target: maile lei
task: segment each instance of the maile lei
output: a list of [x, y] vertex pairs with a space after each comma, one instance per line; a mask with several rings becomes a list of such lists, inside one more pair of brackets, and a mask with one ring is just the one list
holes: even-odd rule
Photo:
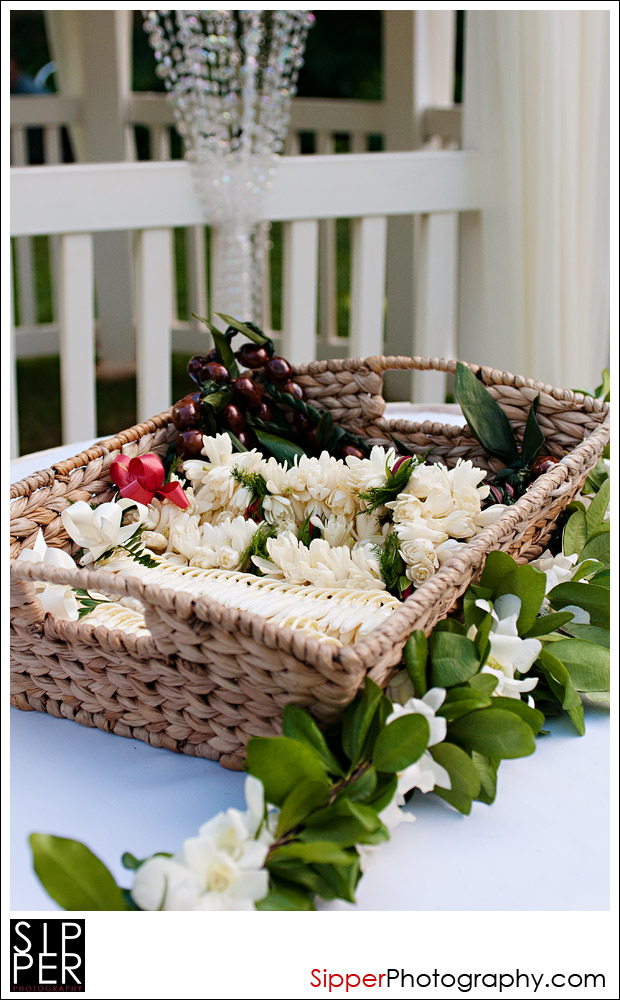
[[[429, 637], [414, 631], [405, 649], [403, 667], [385, 693], [369, 680], [339, 722], [322, 732], [306, 712], [290, 704], [284, 711], [282, 736], [252, 739], [247, 750], [246, 810], [229, 809], [210, 820], [174, 854], [160, 853], [146, 859], [123, 855], [131, 884], [120, 888], [107, 868], [86, 846], [75, 841], [43, 834], [31, 834], [35, 870], [48, 893], [66, 910], [112, 910], [315, 909], [317, 900], [343, 899], [354, 902], [356, 887], [375, 850], [389, 839], [391, 828], [412, 817], [402, 808], [417, 791], [434, 793], [465, 815], [475, 802], [493, 803], [501, 761], [533, 754], [547, 716], [567, 712], [578, 733], [584, 734], [584, 700], [603, 702], [609, 694], [609, 483], [601, 463], [585, 488], [599, 491], [571, 505], [568, 518], [554, 548], [532, 564], [519, 566], [505, 553], [491, 552], [478, 585], [468, 588], [458, 612], [438, 625]], [[118, 539], [122, 526], [106, 522], [99, 545]], [[41, 547], [32, 558], [48, 559]]]

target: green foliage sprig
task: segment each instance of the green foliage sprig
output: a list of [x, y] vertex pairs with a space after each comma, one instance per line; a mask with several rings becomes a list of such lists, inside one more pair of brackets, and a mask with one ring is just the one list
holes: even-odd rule
[[539, 396], [533, 400], [528, 414], [522, 442], [519, 446], [511, 426], [504, 412], [485, 386], [466, 365], [458, 362], [455, 375], [455, 394], [471, 431], [482, 446], [489, 454], [501, 460], [505, 467], [495, 477], [496, 481], [504, 482], [521, 494], [531, 480], [531, 465], [539, 454], [544, 443], [544, 436], [536, 418]]
[[[428, 638], [420, 631], [413, 632], [405, 647], [403, 665], [416, 699], [431, 697], [432, 688], [446, 691], [434, 714], [446, 722], [446, 738], [429, 746], [430, 723], [425, 713], [410, 707], [409, 714], [394, 714], [394, 704], [370, 679], [339, 721], [323, 732], [306, 712], [293, 704], [284, 708], [282, 736], [251, 739], [248, 745], [246, 770], [263, 784], [266, 801], [278, 808], [277, 819], [264, 865], [269, 877], [269, 891], [255, 906], [262, 910], [314, 910], [317, 900], [343, 899], [354, 903], [363, 852], [389, 839], [386, 809], [393, 804], [400, 778], [427, 754], [449, 774], [449, 787], [435, 786], [434, 794], [465, 815], [475, 802], [490, 804], [495, 800], [500, 762], [533, 754], [546, 715], [565, 710], [581, 734], [584, 730], [582, 695], [596, 702], [608, 697], [610, 677], [609, 650], [609, 533], [605, 517], [609, 499], [608, 481], [589, 504], [575, 503], [563, 533], [563, 555], [573, 565], [571, 578], [549, 589], [545, 573], [530, 565], [520, 565], [500, 550], [489, 554], [480, 581], [466, 591], [459, 613], [439, 623]], [[36, 873], [49, 894], [65, 909], [137, 910], [130, 889], [120, 888], [104, 864], [82, 843], [64, 838], [34, 833], [30, 839]], [[498, 695], [498, 673], [494, 656], [494, 626], [502, 599], [519, 600], [512, 624], [512, 642], [533, 644], [535, 660], [525, 674], [538, 681], [527, 697]], [[144, 863], [126, 853], [125, 866], [134, 871]], [[515, 669], [513, 678], [519, 683], [523, 676]]]

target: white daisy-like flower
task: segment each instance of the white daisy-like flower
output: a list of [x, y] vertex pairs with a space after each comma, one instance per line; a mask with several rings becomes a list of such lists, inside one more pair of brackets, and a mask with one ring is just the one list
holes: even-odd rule
[[346, 463], [348, 470], [346, 477], [346, 485], [352, 493], [358, 493], [385, 485], [387, 478], [387, 472], [395, 464], [396, 456], [393, 447], [387, 450], [381, 446], [374, 446], [368, 458], [361, 459], [353, 456], [347, 456]]
[[255, 564], [265, 574], [285, 579], [294, 584], [312, 584], [318, 587], [349, 587], [359, 589], [381, 589], [385, 586], [382, 580], [378, 560], [365, 552], [353, 551], [347, 546], [332, 547], [323, 539], [313, 539], [308, 547], [298, 540], [293, 532], [286, 531], [273, 538], [268, 539], [266, 545], [270, 561], [257, 556], [252, 557]]

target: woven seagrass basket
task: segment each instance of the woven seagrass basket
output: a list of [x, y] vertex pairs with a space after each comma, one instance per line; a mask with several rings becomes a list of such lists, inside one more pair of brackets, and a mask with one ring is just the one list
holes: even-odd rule
[[[11, 701], [21, 709], [42, 711], [161, 747], [219, 761], [226, 767], [241, 769], [248, 738], [278, 732], [284, 706], [291, 701], [310, 710], [321, 723], [338, 717], [368, 676], [384, 687], [400, 660], [404, 644], [414, 628], [429, 632], [480, 572], [488, 552], [501, 548], [523, 562], [539, 556], [563, 510], [580, 488], [609, 439], [608, 403], [496, 370], [471, 365], [506, 413], [517, 434], [522, 433], [532, 399], [540, 393], [538, 419], [546, 438], [545, 450], [561, 461], [536, 481], [527, 493], [413, 593], [382, 625], [351, 645], [336, 648], [298, 630], [269, 623], [257, 615], [224, 607], [213, 599], [191, 595], [99, 570], [67, 570], [11, 559]], [[453, 466], [458, 458], [470, 458], [482, 468], [496, 468], [466, 427], [383, 420], [382, 375], [388, 369], [455, 371], [456, 362], [439, 359], [373, 357], [316, 362], [298, 368], [295, 376], [310, 403], [332, 412], [335, 420], [374, 443], [392, 445], [388, 430], [420, 452], [431, 450], [428, 460]], [[101, 504], [117, 492], [109, 477], [109, 465], [121, 450], [131, 456], [154, 452], [163, 454], [176, 433], [167, 411], [55, 466], [32, 475], [11, 487], [11, 556], [33, 543], [40, 526], [48, 544], [76, 551], [62, 526], [60, 511], [77, 499]], [[70, 623], [45, 614], [33, 588], [37, 579], [139, 599], [149, 632], [138, 636], [82, 620]]]

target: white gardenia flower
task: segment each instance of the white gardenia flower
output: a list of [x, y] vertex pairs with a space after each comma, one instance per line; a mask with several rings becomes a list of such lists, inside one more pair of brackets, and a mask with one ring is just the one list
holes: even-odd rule
[[261, 824], [265, 825], [264, 797], [261, 782], [248, 776], [246, 783], [247, 812], [229, 809], [201, 826], [198, 836], [185, 841], [180, 852], [172, 858], [154, 857], [144, 862], [136, 873], [132, 894], [137, 905], [144, 910], [253, 910], [255, 903], [268, 893], [268, 874], [263, 866], [274, 834], [265, 826], [267, 836], [255, 838]]
[[554, 557], [549, 550], [545, 550], [538, 559], [532, 561], [529, 565], [546, 574], [546, 579], [545, 592], [547, 593], [555, 587], [560, 584], [571, 580], [578, 557], [576, 553], [569, 556], [560, 553]]
[[[87, 551], [80, 561], [82, 565], [86, 565], [98, 559], [107, 551], [125, 543], [134, 535], [140, 524], [144, 522], [147, 514], [147, 507], [127, 498], [102, 504], [93, 509], [84, 501], [78, 501], [62, 511], [61, 518], [66, 531], [75, 542]], [[138, 520], [122, 526], [123, 513], [128, 508], [138, 508]]]
[[[431, 792], [436, 785], [451, 790], [450, 776], [444, 767], [436, 762], [427, 749], [417, 761], [398, 774], [398, 784], [395, 799], [398, 805], [404, 804], [404, 794], [416, 787], [423, 792]], [[426, 747], [432, 747], [445, 739], [447, 728], [447, 721], [435, 714], [445, 699], [446, 690], [441, 688], [431, 688], [422, 699], [413, 697], [408, 699], [405, 704], [393, 703], [393, 711], [386, 721], [386, 725], [398, 718], [410, 714], [422, 714], [429, 724], [429, 736]]]
[[[45, 611], [65, 620], [74, 621], [79, 617], [77, 600], [71, 587], [60, 584], [52, 584], [42, 581], [34, 581], [34, 589]], [[47, 546], [40, 527], [33, 547], [24, 549], [19, 553], [18, 560], [25, 562], [38, 563], [69, 569], [76, 569], [75, 563], [69, 554], [58, 548]]]
[[[481, 600], [476, 601], [476, 605], [486, 611], [491, 611], [493, 622], [489, 636], [491, 651], [482, 672], [497, 677], [498, 683], [493, 695], [520, 699], [522, 693], [531, 692], [539, 682], [537, 678], [516, 679], [515, 673], [523, 674], [528, 672], [540, 653], [542, 646], [541, 642], [536, 638], [523, 639], [518, 635], [517, 622], [521, 608], [521, 599], [515, 595], [507, 594], [497, 598], [492, 608], [487, 601]], [[473, 625], [467, 634], [471, 640], [475, 637], [477, 631]]]

